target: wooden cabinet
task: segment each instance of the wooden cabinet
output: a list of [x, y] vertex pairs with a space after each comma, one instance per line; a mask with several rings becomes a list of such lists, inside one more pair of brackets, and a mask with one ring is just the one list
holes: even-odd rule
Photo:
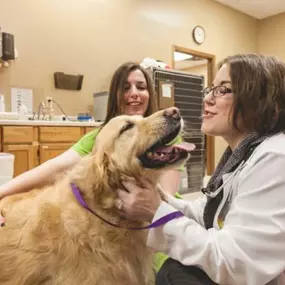
[[38, 128], [31, 126], [3, 126], [1, 129], [1, 151], [10, 153], [14, 154], [15, 158], [14, 167], [14, 176], [18, 175], [33, 168], [38, 165], [38, 156], [37, 158], [38, 150]]
[[52, 126], [0, 126], [0, 151], [11, 153], [15, 155], [14, 176], [16, 176], [33, 168], [59, 155], [70, 148], [75, 143], [85, 134], [93, 130], [95, 127]]
[[53, 144], [46, 144], [40, 145], [39, 156], [40, 160], [40, 164], [44, 163], [46, 161], [55, 157], [59, 155], [70, 148], [73, 144], [69, 143], [55, 143]]
[[27, 144], [31, 144], [34, 142], [32, 141], [37, 141], [37, 128], [32, 127], [28, 127], [22, 126], [24, 127], [12, 126], [4, 126], [3, 129], [3, 144], [23, 144], [23, 143]]
[[68, 149], [83, 136], [85, 132], [85, 128], [75, 127], [39, 127], [39, 154], [40, 164], [59, 155]]
[[3, 152], [6, 152], [11, 153], [15, 155], [14, 168], [14, 176], [16, 176], [22, 173], [31, 169], [37, 165], [37, 158], [36, 160], [37, 154], [37, 146], [29, 145], [21, 145], [23, 144], [18, 145], [9, 144], [7, 145], [3, 145]]

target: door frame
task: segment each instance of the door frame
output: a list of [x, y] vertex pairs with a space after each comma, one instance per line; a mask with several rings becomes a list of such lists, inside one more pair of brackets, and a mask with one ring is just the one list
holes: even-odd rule
[[[211, 86], [214, 78], [214, 70], [216, 58], [215, 55], [206, 53], [199, 51], [174, 45], [172, 47], [172, 68], [175, 69], [174, 51], [175, 52], [180, 52], [193, 55], [207, 60], [207, 86]], [[212, 175], [215, 165], [215, 137], [206, 135], [206, 143], [207, 147], [206, 152], [207, 162], [206, 167], [207, 171], [207, 175]]]

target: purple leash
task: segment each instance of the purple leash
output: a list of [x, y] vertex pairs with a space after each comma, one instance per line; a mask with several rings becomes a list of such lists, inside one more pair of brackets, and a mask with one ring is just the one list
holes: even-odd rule
[[126, 227], [115, 224], [109, 221], [102, 217], [91, 209], [88, 206], [81, 194], [78, 187], [73, 183], [71, 183], [72, 192], [77, 200], [82, 206], [83, 207], [90, 212], [109, 225], [119, 228], [123, 228], [133, 230], [139, 230], [155, 228], [161, 226], [170, 221], [177, 218], [184, 216], [182, 212], [178, 211], [175, 211], [168, 214], [160, 218], [147, 226], [143, 227]]

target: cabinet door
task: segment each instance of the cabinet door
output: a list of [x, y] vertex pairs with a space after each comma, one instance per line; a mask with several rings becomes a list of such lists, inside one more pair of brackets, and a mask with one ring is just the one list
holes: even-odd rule
[[3, 151], [6, 152], [11, 153], [15, 155], [14, 168], [14, 177], [31, 169], [35, 167], [36, 165], [37, 146], [29, 145], [4, 145], [3, 147]]
[[74, 143], [65, 143], [67, 144], [61, 143], [56, 143], [52, 144], [44, 144], [40, 145], [40, 164], [44, 163], [44, 162], [57, 156], [61, 154], [70, 148], [73, 144]]

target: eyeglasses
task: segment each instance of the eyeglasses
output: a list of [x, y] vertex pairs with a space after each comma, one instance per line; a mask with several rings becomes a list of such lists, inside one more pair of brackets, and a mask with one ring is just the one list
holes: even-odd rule
[[205, 88], [204, 91], [204, 97], [208, 95], [211, 91], [214, 98], [220, 97], [226, 95], [224, 94], [232, 93], [232, 89], [229, 88], [225, 86], [216, 86], [211, 88], [209, 87]]

